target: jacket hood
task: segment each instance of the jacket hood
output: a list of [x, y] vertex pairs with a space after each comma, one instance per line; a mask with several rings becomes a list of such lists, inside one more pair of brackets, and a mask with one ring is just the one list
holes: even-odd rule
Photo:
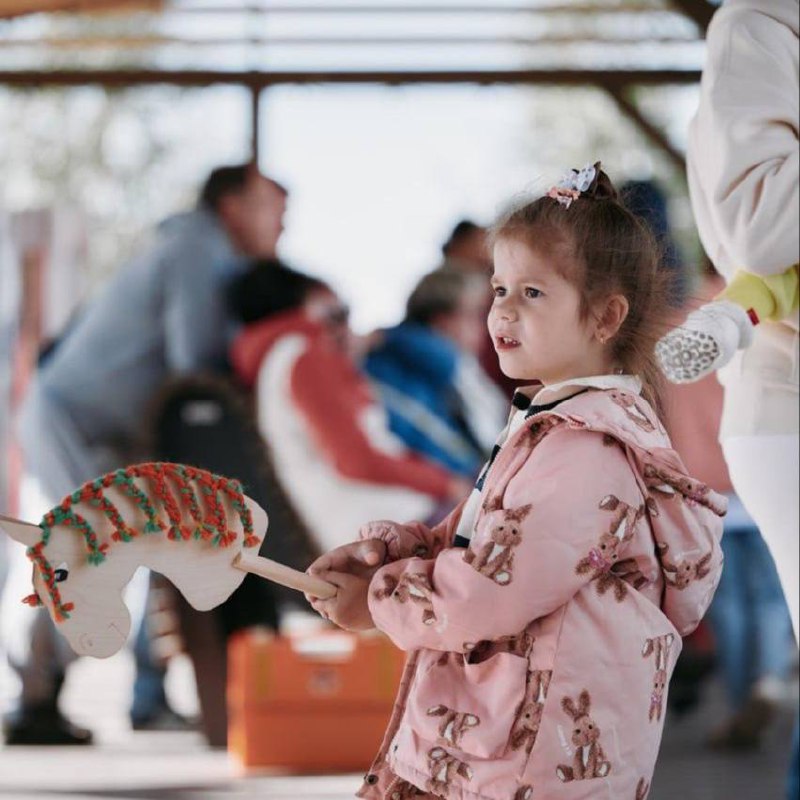
[[316, 338], [326, 334], [323, 326], [309, 319], [302, 310], [294, 310], [272, 316], [265, 320], [248, 325], [238, 335], [231, 346], [230, 356], [233, 367], [238, 377], [248, 389], [255, 385], [264, 358], [278, 340], [288, 334], [294, 333]]
[[673, 449], [666, 432], [654, 411], [644, 399], [627, 391], [613, 389], [583, 393], [559, 405], [554, 412], [573, 426], [601, 432], [622, 445], [646, 499], [644, 511], [649, 518], [664, 579], [661, 609], [683, 637], [689, 634], [699, 623], [711, 602], [720, 577], [723, 559], [720, 544], [723, 517], [727, 509], [727, 498], [689, 475], [680, 457]]
[[796, 0], [727, 0], [713, 19], [721, 18], [737, 11], [747, 11], [756, 12], [772, 18], [787, 27], [797, 35], [800, 28], [800, 2]]

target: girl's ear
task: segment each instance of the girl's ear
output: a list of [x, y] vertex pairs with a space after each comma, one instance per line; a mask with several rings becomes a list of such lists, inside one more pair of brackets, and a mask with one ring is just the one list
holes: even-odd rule
[[627, 317], [629, 310], [629, 303], [626, 297], [621, 294], [614, 294], [606, 299], [604, 307], [598, 308], [596, 336], [601, 342], [607, 341], [615, 336], [621, 327]]
[[43, 532], [41, 528], [37, 526], [23, 521], [0, 515], [0, 530], [4, 531], [9, 537], [28, 547], [32, 547], [38, 544], [42, 540]]

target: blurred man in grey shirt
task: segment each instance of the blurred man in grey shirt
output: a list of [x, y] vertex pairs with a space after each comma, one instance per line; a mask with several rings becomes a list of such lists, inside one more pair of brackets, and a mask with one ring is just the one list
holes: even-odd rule
[[[219, 167], [208, 177], [195, 210], [168, 219], [159, 226], [151, 242], [102, 289], [40, 367], [24, 403], [18, 429], [27, 471], [40, 482], [42, 491], [54, 504], [85, 481], [125, 465], [136, 456], [135, 441], [141, 433], [147, 408], [166, 379], [179, 373], [219, 369], [224, 365], [231, 329], [226, 300], [227, 283], [246, 270], [254, 258], [274, 262], [286, 207], [287, 191], [250, 165]], [[57, 709], [58, 693], [72, 654], [53, 630], [45, 612], [40, 611], [28, 629], [15, 631], [8, 653], [23, 682], [20, 708], [5, 726], [7, 744], [74, 744], [90, 742], [90, 733], [69, 723]]]

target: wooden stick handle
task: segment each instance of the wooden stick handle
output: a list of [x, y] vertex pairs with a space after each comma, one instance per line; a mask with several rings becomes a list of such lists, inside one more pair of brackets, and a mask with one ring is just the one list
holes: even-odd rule
[[264, 557], [245, 553], [239, 553], [232, 563], [237, 569], [257, 575], [282, 585], [295, 589], [322, 599], [329, 599], [337, 593], [337, 587], [326, 581], [296, 570]]
[[41, 530], [38, 526], [28, 522], [1, 514], [0, 515], [0, 523], [7, 523], [11, 525], [16, 526], [33, 529]]

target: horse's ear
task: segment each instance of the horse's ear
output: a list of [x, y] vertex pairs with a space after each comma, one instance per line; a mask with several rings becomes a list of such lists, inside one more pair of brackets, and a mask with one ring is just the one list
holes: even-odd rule
[[42, 529], [35, 525], [1, 515], [0, 516], [0, 527], [8, 536], [27, 547], [33, 547], [41, 541], [43, 533]]
[[[245, 496], [245, 503], [251, 513], [252, 517], [254, 535], [258, 538], [259, 547], [265, 536], [268, 528], [269, 521], [267, 513], [263, 508], [250, 497]], [[255, 548], [254, 551], [255, 553], [258, 548]]]

